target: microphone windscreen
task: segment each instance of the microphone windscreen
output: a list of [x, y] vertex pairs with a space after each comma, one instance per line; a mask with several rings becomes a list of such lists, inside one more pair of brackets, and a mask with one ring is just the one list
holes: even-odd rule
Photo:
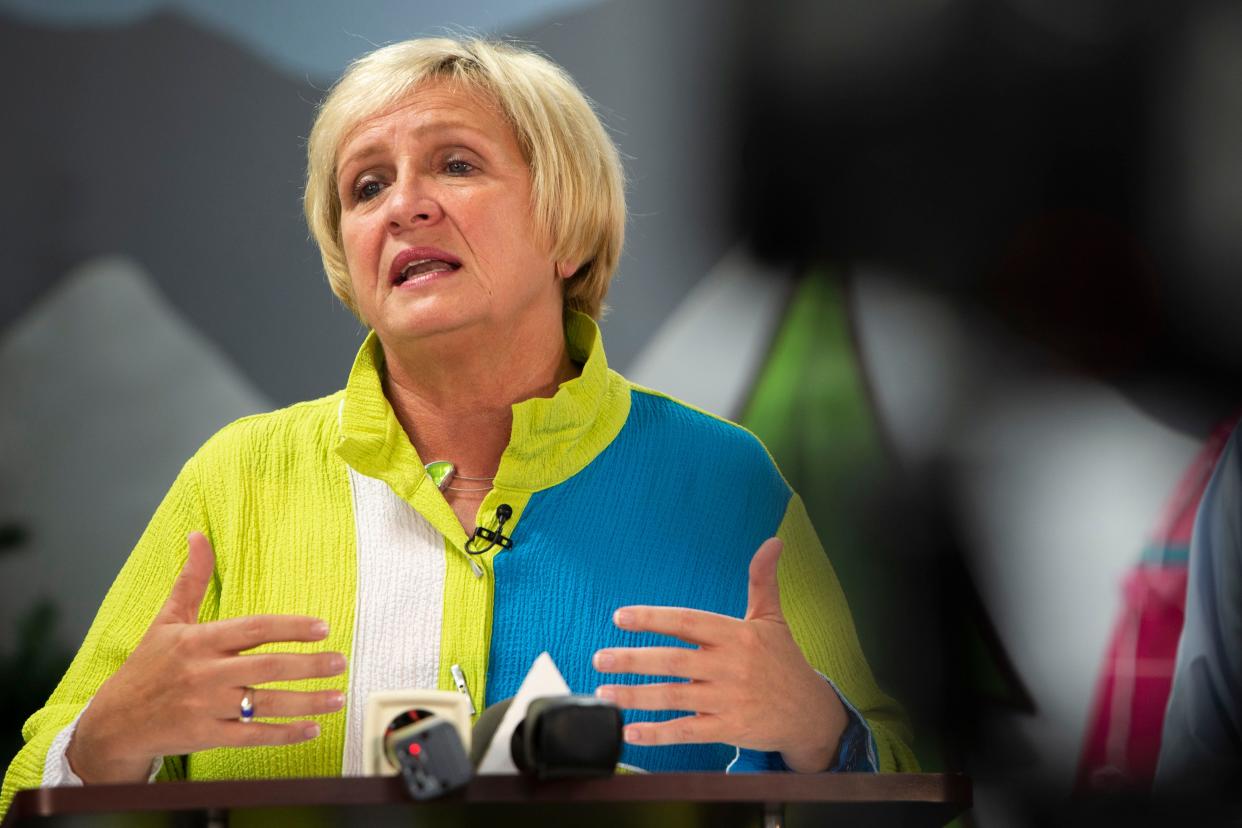
[[472, 743], [470, 755], [470, 760], [474, 766], [478, 767], [492, 741], [499, 726], [513, 699], [510, 697], [487, 707], [480, 715], [472, 730]]

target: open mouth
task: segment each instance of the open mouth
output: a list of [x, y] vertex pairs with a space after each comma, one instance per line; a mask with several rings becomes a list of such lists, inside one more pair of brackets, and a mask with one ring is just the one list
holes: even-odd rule
[[424, 274], [442, 271], [454, 271], [460, 268], [461, 264], [439, 259], [423, 259], [411, 263], [398, 273], [394, 281], [394, 285], [400, 285], [411, 279]]
[[390, 281], [395, 287], [432, 273], [446, 273], [458, 270], [462, 265], [460, 260], [440, 249], [427, 247], [418, 247], [404, 250], [395, 257], [390, 270]]

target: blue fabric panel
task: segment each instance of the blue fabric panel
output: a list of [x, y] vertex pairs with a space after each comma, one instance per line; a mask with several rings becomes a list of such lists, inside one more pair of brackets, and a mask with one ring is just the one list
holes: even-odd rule
[[[624, 633], [611, 624], [612, 612], [629, 604], [687, 606], [741, 618], [746, 611], [749, 562], [762, 541], [776, 534], [792, 494], [759, 441], [743, 430], [656, 395], [635, 391], [629, 418], [616, 439], [587, 468], [564, 483], [532, 496], [513, 535], [513, 548], [495, 557], [496, 585], [487, 689], [488, 705], [512, 696], [537, 655], [547, 649], [575, 693], [591, 694], [599, 684], [661, 682], [649, 677], [598, 674], [591, 665], [592, 654], [601, 647], [666, 645], [679, 642], [661, 635]], [[720, 771], [736, 757], [736, 749], [725, 744], [658, 747], [626, 746], [622, 761], [652, 771]], [[670, 719], [678, 714], [626, 711], [626, 722]]]

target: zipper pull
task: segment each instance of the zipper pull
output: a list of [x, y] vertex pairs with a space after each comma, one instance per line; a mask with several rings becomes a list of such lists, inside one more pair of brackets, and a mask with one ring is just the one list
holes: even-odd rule
[[476, 709], [471, 698], [465, 676], [463, 671], [459, 664], [453, 664], [450, 669], [455, 684], [458, 691], [466, 696], [468, 702], [470, 716], [476, 715]]
[[472, 558], [469, 561], [471, 568], [476, 578], [482, 578], [484, 575], [484, 571], [477, 561]]

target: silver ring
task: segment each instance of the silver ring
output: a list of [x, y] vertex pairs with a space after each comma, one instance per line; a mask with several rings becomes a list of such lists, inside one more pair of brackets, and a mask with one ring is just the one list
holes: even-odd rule
[[254, 691], [249, 688], [245, 688], [243, 696], [240, 703], [240, 710], [239, 721], [242, 723], [251, 723], [254, 717], [254, 706], [251, 697]]

